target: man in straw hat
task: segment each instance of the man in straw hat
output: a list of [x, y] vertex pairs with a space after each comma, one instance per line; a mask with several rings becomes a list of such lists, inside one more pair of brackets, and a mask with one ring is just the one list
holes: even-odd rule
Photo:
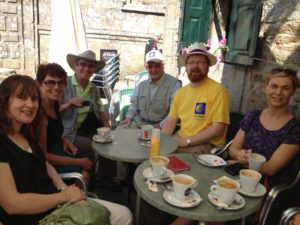
[[162, 128], [162, 132], [169, 135], [172, 135], [178, 122], [180, 122], [180, 128], [177, 133], [173, 135], [179, 147], [178, 151], [196, 154], [208, 153], [210, 149], [214, 148], [216, 146], [223, 146], [225, 142], [226, 133], [229, 122], [229, 96], [224, 86], [216, 82], [208, 77], [209, 67], [215, 64], [216, 60], [215, 56], [207, 52], [206, 47], [196, 42], [192, 46], [189, 52], [185, 52], [180, 58], [180, 63], [186, 67], [188, 76], [190, 83], [179, 90], [177, 92], [174, 97], [170, 112]]
[[[92, 144], [91, 135], [83, 125], [88, 124], [84, 126], [93, 125], [94, 121], [100, 126], [110, 127], [108, 116], [106, 115], [104, 107], [102, 103], [98, 88], [92, 83], [90, 81], [91, 76], [105, 66], [105, 62], [101, 60], [100, 61], [96, 60], [96, 56], [94, 52], [90, 50], [88, 50], [78, 55], [70, 54], [67, 55], [67, 61], [70, 67], [74, 70], [75, 74], [67, 79], [67, 84], [65, 90], [63, 102], [60, 106], [64, 128], [64, 136], [68, 138], [74, 145], [88, 154], [89, 158], [94, 158], [94, 154], [92, 150]], [[116, 188], [118, 191], [120, 188], [120, 184], [111, 176], [114, 176], [116, 172], [116, 166], [115, 162], [104, 158], [100, 158], [101, 161], [99, 171], [101, 178], [99, 182], [102, 187], [112, 189]]]

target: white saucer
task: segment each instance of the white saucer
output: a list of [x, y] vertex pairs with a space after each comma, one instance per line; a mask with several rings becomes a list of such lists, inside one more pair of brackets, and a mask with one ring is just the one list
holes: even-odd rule
[[172, 170], [168, 169], [167, 170], [167, 176], [164, 178], [157, 178], [153, 177], [153, 176], [152, 172], [151, 167], [147, 167], [149, 168], [144, 169], [143, 174], [144, 178], [148, 179], [149, 177], [152, 181], [157, 182], [161, 182], [159, 183], [166, 182], [170, 181], [173, 176], [174, 176], [174, 172]]
[[[239, 194], [240, 193], [246, 196], [253, 197], [260, 197], [265, 195], [267, 190], [266, 189], [261, 183], [258, 183], [258, 184], [255, 191], [253, 192], [248, 192], [244, 191], [241, 187], [239, 190]], [[239, 182], [240, 182], [240, 180], [236, 180]]]
[[111, 135], [108, 139], [103, 139], [98, 136], [99, 135], [94, 135], [93, 138], [94, 141], [102, 143], [107, 143], [112, 142], [113, 139]]
[[229, 210], [237, 210], [245, 206], [245, 202], [244, 198], [241, 195], [237, 194], [236, 197], [235, 201], [227, 206], [228, 205], [223, 205], [226, 203], [224, 203], [218, 199], [218, 196], [217, 196], [211, 192], [208, 194], [208, 198], [211, 203], [216, 206], [219, 207]]
[[151, 137], [147, 138], [143, 138], [141, 134], [139, 134], [138, 137], [140, 140], [146, 141], [150, 141], [151, 139]]
[[197, 206], [202, 200], [202, 199], [198, 193], [196, 191], [192, 190], [190, 195], [188, 199], [184, 200], [180, 200], [175, 197], [174, 192], [166, 190], [163, 192], [163, 196], [166, 201], [172, 205], [183, 208], [189, 208]]
[[199, 161], [202, 165], [210, 167], [217, 167], [222, 166], [226, 164], [227, 164], [225, 160], [222, 158], [218, 156], [210, 154], [202, 154], [197, 157], [198, 163]]

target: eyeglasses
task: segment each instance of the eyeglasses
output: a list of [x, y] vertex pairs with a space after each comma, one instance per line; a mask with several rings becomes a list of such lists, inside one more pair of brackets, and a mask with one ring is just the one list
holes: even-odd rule
[[289, 69], [277, 68], [273, 68], [275, 69], [272, 69], [270, 73], [273, 74], [271, 75], [277, 74], [282, 72], [289, 76], [293, 76], [297, 77], [297, 74], [295, 70]]
[[186, 63], [188, 64], [186, 65], [190, 66], [197, 65], [195, 66], [203, 65], [209, 63], [206, 61], [207, 62], [201, 61], [191, 61]]
[[44, 83], [46, 87], [51, 88], [55, 87], [55, 85], [58, 85], [59, 88], [61, 88], [65, 86], [65, 82], [61, 80], [59, 81], [49, 80], [47, 80], [42, 83]]
[[161, 68], [162, 64], [150, 64], [146, 66], [148, 67], [146, 68], [151, 69], [155, 67], [156, 68]]
[[88, 67], [90, 69], [94, 69], [96, 65], [93, 63], [79, 62], [78, 64], [82, 67]]

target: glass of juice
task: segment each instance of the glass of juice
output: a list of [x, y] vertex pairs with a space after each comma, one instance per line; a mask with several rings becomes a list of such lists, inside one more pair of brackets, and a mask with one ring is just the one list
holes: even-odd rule
[[151, 134], [151, 140], [150, 153], [150, 157], [155, 156], [159, 156], [160, 154], [160, 139], [161, 133], [160, 129], [156, 128], [153, 128]]

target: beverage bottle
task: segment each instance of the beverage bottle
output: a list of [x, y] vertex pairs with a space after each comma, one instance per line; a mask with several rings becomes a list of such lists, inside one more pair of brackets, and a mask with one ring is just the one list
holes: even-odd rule
[[155, 156], [159, 156], [160, 154], [160, 139], [161, 133], [160, 129], [156, 128], [153, 128], [151, 134], [151, 140], [150, 153], [150, 157]]

